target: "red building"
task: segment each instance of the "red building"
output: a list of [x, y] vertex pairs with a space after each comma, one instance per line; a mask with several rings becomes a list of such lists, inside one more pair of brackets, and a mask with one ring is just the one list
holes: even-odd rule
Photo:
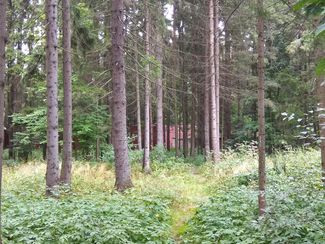
[[[169, 137], [168, 136], [168, 128], [165, 124], [164, 129], [164, 146], [167, 148], [175, 148], [176, 133], [176, 129], [175, 125], [170, 125], [169, 128]], [[136, 125], [134, 125], [128, 127], [128, 136], [132, 138], [132, 142], [136, 147], [137, 143], [137, 138], [138, 134]], [[151, 147], [154, 147], [157, 143], [157, 128], [156, 124], [153, 124], [151, 130], [152, 132], [150, 136], [150, 143]], [[182, 147], [183, 143], [183, 130], [181, 125], [179, 125], [178, 128], [179, 138], [178, 136], [179, 140], [180, 147]], [[191, 133], [191, 129], [189, 124], [188, 129], [188, 134], [187, 132], [188, 141], [190, 144]], [[144, 141], [144, 137], [143, 128], [142, 129], [142, 141]]]

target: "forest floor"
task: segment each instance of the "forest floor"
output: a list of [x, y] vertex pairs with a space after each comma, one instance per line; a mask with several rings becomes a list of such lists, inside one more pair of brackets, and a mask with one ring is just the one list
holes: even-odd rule
[[[256, 189], [250, 196], [250, 188], [245, 188], [243, 193], [236, 193], [234, 199], [228, 198], [232, 193], [215, 206], [212, 202], [218, 202], [225, 192], [230, 190], [242, 191], [242, 186], [254, 185], [256, 181], [257, 163], [256, 152], [252, 149], [243, 148], [240, 152], [228, 152], [224, 154], [222, 162], [217, 165], [203, 164], [177, 159], [171, 156], [153, 159], [153, 172], [149, 175], [144, 175], [138, 162], [132, 162], [134, 188], [122, 195], [117, 193], [113, 190], [115, 176], [112, 165], [107, 163], [75, 162], [73, 170], [73, 183], [72, 190], [61, 188], [57, 199], [48, 199], [44, 196], [45, 188], [44, 176], [46, 167], [44, 162], [33, 162], [5, 167], [4, 173], [3, 232], [5, 243], [153, 243], [199, 243], [204, 240], [209, 243], [228, 235], [227, 230], [219, 236], [217, 229], [229, 228], [229, 217], [219, 223], [218, 214], [222, 217], [222, 212], [231, 212], [234, 207], [236, 213], [241, 213], [246, 204], [241, 203], [236, 210], [236, 205], [240, 198], [247, 195], [248, 199], [241, 199], [245, 202], [252, 201], [251, 208], [246, 214], [257, 209]], [[304, 171], [312, 161], [316, 166], [319, 159], [319, 152], [313, 150], [306, 152], [286, 152], [268, 158], [268, 171], [286, 172], [297, 159], [304, 165]], [[223, 206], [224, 202], [235, 205], [233, 206]], [[223, 209], [210, 209], [210, 206], [217, 208], [222, 205]], [[325, 226], [321, 219], [318, 224]], [[276, 182], [280, 184], [278, 178], [274, 178]], [[204, 218], [199, 214], [204, 213]], [[238, 219], [237, 214], [233, 219]], [[216, 223], [223, 224], [219, 227]]]

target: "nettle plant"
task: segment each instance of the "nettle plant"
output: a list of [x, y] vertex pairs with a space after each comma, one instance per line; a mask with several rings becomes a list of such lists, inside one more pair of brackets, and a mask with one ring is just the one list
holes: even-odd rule
[[298, 114], [292, 113], [282, 112], [281, 114], [283, 122], [284, 121], [286, 121], [293, 130], [294, 131], [293, 136], [299, 140], [302, 144], [303, 142], [303, 146], [311, 146], [318, 145], [320, 142], [320, 138], [318, 132], [317, 111], [316, 111], [312, 109], [306, 113], [305, 112], [303, 117], [296, 115]]

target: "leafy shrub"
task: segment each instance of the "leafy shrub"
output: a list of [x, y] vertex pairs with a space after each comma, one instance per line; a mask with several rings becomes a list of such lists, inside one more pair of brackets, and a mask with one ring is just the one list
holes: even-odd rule
[[242, 185], [247, 186], [251, 184], [253, 182], [254, 182], [258, 180], [258, 175], [255, 173], [251, 173], [247, 174], [243, 174], [236, 176], [237, 182], [238, 180], [238, 185]]
[[268, 207], [266, 215], [263, 219], [258, 219], [257, 204], [256, 175], [252, 174], [238, 176], [235, 179], [239, 185], [227, 190], [220, 190], [206, 203], [201, 206], [194, 217], [188, 224], [184, 237], [185, 243], [288, 243], [325, 243], [325, 212], [324, 191], [320, 183], [320, 173], [318, 165], [309, 161], [304, 162], [303, 152], [299, 153], [299, 158], [302, 162], [295, 162], [296, 157], [294, 157], [295, 152], [288, 152], [285, 156], [281, 156], [282, 161], [285, 157], [292, 158], [287, 163], [287, 172], [272, 171], [268, 172], [267, 199]]
[[4, 203], [3, 232], [3, 236], [5, 243], [113, 243], [167, 243], [170, 228], [169, 223], [168, 204], [165, 200], [146, 197], [137, 197], [114, 195], [110, 197], [105, 197], [93, 199], [83, 199], [73, 198], [61, 200], [47, 199], [35, 201], [25, 201], [16, 197], [11, 195], [6, 197]]

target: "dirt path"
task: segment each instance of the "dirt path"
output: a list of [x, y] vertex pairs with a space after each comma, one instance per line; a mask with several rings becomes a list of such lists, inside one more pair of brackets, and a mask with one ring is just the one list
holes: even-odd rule
[[251, 167], [247, 167], [243, 165], [238, 165], [230, 168], [223, 169], [218, 167], [203, 170], [198, 167], [193, 167], [189, 173], [188, 180], [182, 184], [178, 184], [177, 188], [178, 195], [177, 199], [171, 208], [172, 224], [172, 237], [177, 243], [181, 243], [182, 239], [181, 240], [182, 236], [186, 230], [187, 223], [194, 216], [197, 209], [203, 203], [208, 201], [210, 196], [212, 195], [212, 191], [214, 191], [219, 187], [224, 185], [226, 181], [232, 177], [237, 174], [248, 172], [251, 170]]
[[193, 217], [198, 207], [209, 199], [212, 183], [210, 178], [196, 172], [197, 168], [193, 168], [193, 171], [190, 175], [190, 180], [185, 184], [180, 184], [178, 194], [179, 192], [178, 198], [172, 206], [171, 208], [172, 224], [172, 237], [176, 242], [180, 242], [182, 235], [186, 229], [187, 222]]

